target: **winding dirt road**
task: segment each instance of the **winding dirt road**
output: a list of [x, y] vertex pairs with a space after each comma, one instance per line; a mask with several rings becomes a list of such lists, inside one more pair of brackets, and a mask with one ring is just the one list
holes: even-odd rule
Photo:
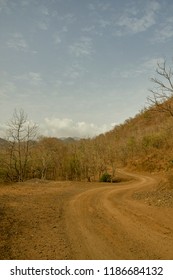
[[[173, 208], [149, 206], [143, 202], [132, 199], [132, 195], [136, 190], [151, 189], [156, 182], [152, 177], [137, 174], [133, 175], [134, 180], [124, 183], [113, 184], [105, 183], [69, 182], [50, 182], [42, 184], [38, 182], [31, 182], [9, 186], [1, 186], [0, 191], [0, 259], [107, 259], [173, 259]], [[122, 173], [133, 176], [131, 174], [123, 171]]]

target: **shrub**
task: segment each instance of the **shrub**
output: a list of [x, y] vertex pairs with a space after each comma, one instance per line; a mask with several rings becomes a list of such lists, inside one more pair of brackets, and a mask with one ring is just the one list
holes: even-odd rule
[[105, 174], [104, 172], [100, 178], [100, 182], [111, 182], [111, 178], [112, 179], [110, 174], [106, 173]]

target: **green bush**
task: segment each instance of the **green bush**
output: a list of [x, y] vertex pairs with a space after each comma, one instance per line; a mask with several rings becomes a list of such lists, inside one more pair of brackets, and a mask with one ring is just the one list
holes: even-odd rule
[[112, 179], [110, 174], [106, 173], [102, 174], [102, 176], [100, 178], [100, 182], [111, 182], [111, 178]]

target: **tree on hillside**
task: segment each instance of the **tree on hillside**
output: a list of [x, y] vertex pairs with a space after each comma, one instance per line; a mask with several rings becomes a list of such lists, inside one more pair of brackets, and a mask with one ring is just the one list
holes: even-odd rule
[[169, 113], [173, 118], [173, 70], [172, 68], [167, 66], [166, 64], [166, 60], [163, 61], [165, 62], [159, 63], [158, 61], [156, 71], [157, 77], [151, 78], [151, 82], [155, 85], [154, 89], [149, 90], [152, 94], [152, 96], [148, 98], [148, 103], [155, 109], [160, 112], [162, 112]]
[[12, 119], [8, 122], [7, 137], [8, 142], [7, 151], [7, 155], [5, 165], [6, 163], [7, 177], [12, 181], [24, 181], [27, 177], [28, 166], [30, 155], [31, 149], [36, 138], [38, 130], [38, 128], [36, 124], [30, 124], [25, 113], [23, 109], [18, 110], [20, 111], [15, 110]]

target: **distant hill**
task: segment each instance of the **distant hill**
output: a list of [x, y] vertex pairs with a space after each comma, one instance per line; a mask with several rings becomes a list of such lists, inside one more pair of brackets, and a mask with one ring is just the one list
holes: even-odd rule
[[62, 137], [58, 139], [62, 140], [64, 142], [69, 143], [77, 141], [81, 140], [80, 139], [79, 137]]
[[8, 143], [8, 141], [2, 138], [0, 138], [0, 147], [3, 147], [7, 145]]

